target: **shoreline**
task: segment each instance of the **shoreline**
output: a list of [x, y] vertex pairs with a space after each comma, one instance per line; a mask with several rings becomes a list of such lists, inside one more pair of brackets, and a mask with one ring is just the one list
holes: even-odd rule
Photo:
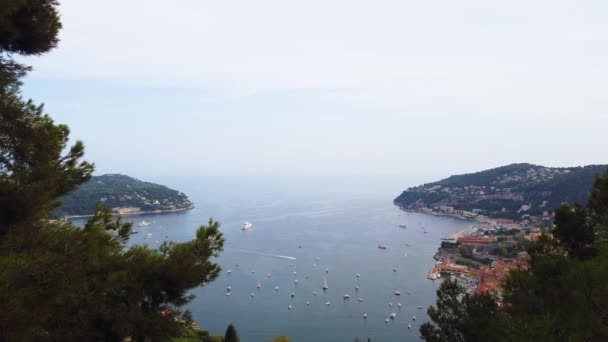
[[[484, 221], [480, 220], [477, 218], [468, 218], [460, 215], [447, 213], [432, 212], [428, 212], [420, 210], [406, 208], [402, 206], [397, 203], [393, 202], [393, 204], [400, 208], [402, 210], [408, 212], [414, 213], [427, 214], [435, 216], [442, 216], [455, 218], [467, 221], [472, 221], [481, 223], [485, 223]], [[491, 220], [494, 218], [486, 217], [487, 218]]]
[[[193, 209], [196, 207], [192, 204], [191, 206], [184, 208], [165, 210], [144, 211], [140, 211], [131, 213], [126, 213], [120, 214], [112, 212], [112, 216], [119, 216], [123, 217], [130, 216], [149, 215], [162, 214], [167, 214], [181, 212]], [[76, 218], [89, 218], [94, 216], [94, 214], [89, 214], [87, 215], [72, 215], [64, 216], [61, 218], [66, 220]]]

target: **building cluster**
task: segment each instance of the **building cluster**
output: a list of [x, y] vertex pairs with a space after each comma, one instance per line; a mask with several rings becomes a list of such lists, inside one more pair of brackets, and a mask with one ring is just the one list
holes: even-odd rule
[[543, 233], [539, 228], [525, 228], [511, 220], [497, 219], [488, 224], [471, 226], [461, 231], [446, 237], [442, 240], [448, 245], [442, 246], [434, 257], [437, 261], [433, 269], [428, 275], [428, 279], [437, 279], [443, 276], [452, 276], [469, 292], [490, 292], [501, 297], [503, 283], [510, 270], [519, 267], [526, 267], [527, 254], [524, 250], [525, 241], [537, 241]]
[[474, 292], [489, 292], [496, 295], [499, 299], [502, 295], [504, 281], [509, 273], [509, 271], [518, 268], [524, 268], [527, 266], [525, 255], [522, 255], [512, 260], [495, 260], [489, 265], [483, 266], [479, 271], [477, 277], [478, 282]]

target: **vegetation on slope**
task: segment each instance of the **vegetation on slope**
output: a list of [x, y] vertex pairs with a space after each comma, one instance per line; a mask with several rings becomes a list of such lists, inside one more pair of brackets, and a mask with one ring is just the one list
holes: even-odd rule
[[155, 211], [168, 211], [192, 208], [192, 203], [185, 194], [162, 185], [141, 181], [125, 175], [115, 174], [110, 174], [99, 176], [94, 176], [72, 193], [60, 199], [63, 205], [54, 213], [55, 217], [82, 215], [92, 215], [98, 202], [110, 208], [136, 208], [140, 211], [150, 212]]
[[[541, 216], [546, 212], [550, 213], [564, 203], [585, 203], [589, 196], [589, 191], [596, 175], [600, 174], [606, 169], [607, 165], [593, 165], [582, 167], [558, 168], [551, 168], [530, 164], [514, 164], [476, 173], [453, 176], [437, 182], [426, 184], [408, 189], [395, 199], [395, 203], [405, 208], [413, 208], [423, 206], [431, 208], [439, 206], [451, 206], [456, 209], [469, 211], [477, 209], [487, 216], [501, 218], [521, 219], [524, 215]], [[525, 210], [521, 210], [523, 206], [529, 206]]]

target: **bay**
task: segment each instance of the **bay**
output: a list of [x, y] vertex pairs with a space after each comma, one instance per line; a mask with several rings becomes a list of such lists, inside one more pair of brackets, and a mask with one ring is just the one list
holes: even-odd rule
[[[390, 192], [358, 194], [352, 191], [304, 191], [258, 184], [254, 187], [225, 184], [211, 186], [202, 182], [189, 185], [184, 190], [196, 205], [195, 209], [181, 213], [127, 217], [139, 233], [132, 236], [130, 243], [146, 244], [155, 249], [163, 240], [186, 241], [193, 238], [197, 228], [211, 217], [219, 221], [226, 241], [225, 249], [216, 261], [222, 266], [221, 275], [214, 281], [192, 291], [196, 298], [187, 306], [200, 326], [214, 334], [223, 335], [228, 324], [234, 323], [243, 341], [263, 341], [286, 334], [294, 341], [353, 341], [356, 336], [363, 341], [419, 341], [419, 325], [428, 319], [426, 309], [434, 303], [439, 281], [430, 281], [426, 277], [435, 262], [432, 258], [440, 243], [440, 238], [465, 228], [470, 222], [449, 218], [406, 212], [391, 204], [395, 194]], [[240, 228], [246, 219], [253, 224], [252, 230], [244, 231]], [[144, 229], [136, 226], [141, 220], [151, 220], [152, 224]], [[323, 291], [321, 287], [325, 279], [330, 289]], [[392, 313], [398, 314], [394, 320], [384, 321]], [[226, 288], [231, 286], [231, 295], [226, 297]], [[343, 300], [344, 293], [350, 295], [350, 300]], [[379, 244], [386, 245], [386, 250], [378, 249]], [[400, 228], [401, 223], [407, 225], [406, 229]]]

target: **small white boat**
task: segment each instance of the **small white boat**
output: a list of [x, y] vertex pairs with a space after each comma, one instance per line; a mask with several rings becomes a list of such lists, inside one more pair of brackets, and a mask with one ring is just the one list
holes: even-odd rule
[[144, 220], [142, 221], [137, 225], [140, 227], [146, 227], [151, 225], [152, 223], [152, 221], [148, 220]]
[[378, 248], [384, 250], [388, 248], [384, 245], [379, 244], [378, 247]]
[[364, 300], [362, 298], [358, 298], [358, 301], [361, 302]]
[[389, 317], [391, 318], [389, 319], [394, 319], [395, 318], [397, 314], [395, 313], [391, 313]]
[[393, 293], [397, 296], [400, 296], [401, 294], [399, 290], [397, 290]]
[[255, 274], [255, 271], [253, 270], [252, 269], [251, 274]]
[[250, 293], [250, 297], [254, 298], [253, 297], [255, 296], [254, 293]]
[[293, 275], [297, 275], [297, 272], [295, 271], [294, 270]]
[[262, 283], [258, 282], [257, 287], [258, 289], [261, 288], [261, 284]]
[[411, 324], [408, 324], [408, 329], [411, 329]]
[[326, 271], [327, 274], [329, 271], [329, 269], [324, 270]]
[[279, 289], [278, 285], [277, 287], [276, 285], [275, 290], [278, 291]]
[[313, 258], [318, 261], [320, 259], [317, 257]]
[[306, 301], [306, 305], [310, 305], [310, 302], [308, 301]]
[[343, 297], [343, 299], [350, 299], [350, 295], [348, 294], [344, 294]]
[[357, 285], [355, 285], [355, 290], [359, 290], [359, 286]]
[[401, 303], [397, 303], [397, 305], [400, 309], [402, 306], [402, 304]]
[[316, 291], [315, 291], [313, 291], [313, 295], [315, 295], [316, 297], [317, 293]]
[[326, 279], [324, 279], [324, 284], [323, 282], [322, 288], [323, 290], [327, 290], [328, 289], [328, 285]]
[[229, 296], [232, 294], [229, 292], [228, 292], [224, 295]]
[[245, 221], [242, 226], [241, 229], [243, 230], [247, 230], [251, 229], [252, 225], [252, 224], [247, 221]]
[[367, 319], [367, 314], [365, 313], [364, 312], [363, 319]]
[[329, 302], [324, 303], [329, 306], [330, 304], [331, 306], [331, 302], [327, 301]]
[[290, 296], [293, 298], [295, 297], [295, 294], [292, 292]]
[[358, 273], [355, 275], [358, 279], [360, 276], [360, 274]]
[[312, 267], [313, 265], [313, 267], [317, 267], [317, 265], [313, 263]]
[[292, 305], [291, 304], [288, 306], [288, 310], [291, 310], [292, 309]]
[[412, 319], [415, 321], [416, 320], [416, 316], [414, 315]]
[[424, 308], [421, 306], [416, 307], [419, 309], [420, 309]]
[[232, 291], [231, 290], [231, 286], [228, 286], [226, 290], [228, 292]]
[[271, 276], [271, 274], [269, 273], [267, 273], [267, 277], [270, 278]]
[[298, 284], [298, 280], [296, 278], [294, 281], [295, 284]]
[[386, 318], [385, 321], [385, 323], [388, 323], [390, 321], [389, 318]]
[[152, 235], [152, 233], [148, 233], [147, 236], [147, 237], [151, 237]]
[[228, 271], [225, 273], [230, 274], [232, 273], [232, 270], [226, 270]]
[[394, 305], [392, 304], [394, 303], [390, 302], [388, 303], [389, 307], [392, 307]]

